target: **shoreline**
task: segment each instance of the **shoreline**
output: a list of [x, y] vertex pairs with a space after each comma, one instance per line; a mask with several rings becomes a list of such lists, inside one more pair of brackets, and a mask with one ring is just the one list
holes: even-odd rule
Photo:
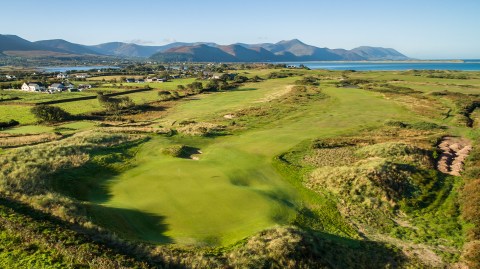
[[[282, 62], [269, 62], [272, 63], [276, 64], [285, 63], [461, 63], [471, 63], [466, 61], [476, 61], [472, 63], [476, 63], [477, 63], [476, 59], [468, 60], [458, 59], [456, 60], [388, 60], [368, 61], [364, 60], [360, 61], [294, 61], [286, 62], [288, 61]], [[480, 64], [480, 60], [478, 60], [478, 64], [479, 62]]]

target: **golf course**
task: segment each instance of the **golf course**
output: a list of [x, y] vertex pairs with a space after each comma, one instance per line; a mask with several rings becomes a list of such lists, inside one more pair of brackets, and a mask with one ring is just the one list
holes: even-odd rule
[[[161, 249], [165, 246], [186, 250], [199, 248], [228, 253], [264, 231], [293, 227], [322, 234], [322, 238], [351, 247], [367, 240], [389, 245], [398, 252], [405, 251], [410, 263], [419, 265], [418, 255], [430, 254], [424, 264], [435, 266], [458, 261], [469, 224], [460, 217], [459, 194], [464, 178], [441, 174], [435, 170], [437, 141], [448, 135], [466, 138], [474, 146], [480, 134], [476, 128], [476, 107], [471, 108], [480, 93], [480, 73], [469, 72], [468, 79], [419, 78], [418, 74], [411, 72], [350, 72], [315, 70], [236, 70], [247, 78], [260, 77], [260, 81], [248, 81], [232, 89], [189, 95], [179, 92], [180, 100], [156, 101], [160, 87], [145, 93], [133, 93], [132, 98], [136, 104], [162, 107], [150, 113], [142, 112], [118, 114], [102, 121], [96, 116], [103, 105], [96, 100], [63, 103], [57, 106], [82, 119], [52, 124], [31, 124], [34, 117], [28, 108], [19, 107], [20, 111], [2, 110], [0, 122], [17, 118], [23, 125], [2, 131], [1, 135], [8, 139], [42, 136], [44, 140], [5, 147], [2, 152], [7, 167], [10, 154], [48, 156], [41, 160], [34, 160], [5, 170], [2, 191], [21, 201], [67, 221], [106, 231], [130, 242], [140, 242]], [[15, 176], [28, 167], [48, 170], [34, 175], [37, 181], [26, 179], [24, 184]], [[446, 234], [444, 238], [437, 238], [432, 234]], [[15, 196], [23, 188], [26, 194]], [[288, 74], [278, 79], [278, 73]], [[466, 161], [466, 171], [472, 161]]]

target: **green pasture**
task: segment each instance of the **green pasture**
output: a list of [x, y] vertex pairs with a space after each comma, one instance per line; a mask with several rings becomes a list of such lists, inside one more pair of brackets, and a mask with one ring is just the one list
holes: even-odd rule
[[176, 90], [178, 85], [186, 85], [196, 81], [198, 81], [194, 78], [186, 78], [184, 79], [174, 79], [167, 82], [156, 82], [136, 83], [123, 83], [124, 86], [129, 86], [146, 87], [147, 85], [152, 88], [154, 89], [171, 90]]
[[36, 121], [34, 117], [30, 112], [31, 106], [6, 105], [0, 105], [0, 122], [3, 122], [11, 120], [16, 120], [22, 124], [30, 124], [35, 122]]
[[80, 121], [76, 122], [72, 122], [53, 126], [35, 125], [24, 125], [17, 127], [0, 131], [4, 133], [15, 134], [35, 134], [55, 132], [68, 133], [76, 133], [74, 132], [90, 129], [95, 126], [95, 122], [85, 121]]
[[15, 134], [37, 134], [53, 132], [54, 131], [54, 127], [49, 126], [37, 125], [24, 125], [26, 126], [15, 127], [17, 128], [8, 129], [2, 132], [6, 133]]
[[[115, 88], [115, 87], [120, 85], [121, 84], [123, 86], [138, 87], [142, 88], [148, 86], [154, 89], [157, 89], [172, 90], [176, 89], [178, 85], [186, 85], [196, 81], [198, 81], [194, 78], [184, 78], [182, 79], [173, 79], [167, 82], [156, 82], [134, 83], [128, 83], [123, 81], [119, 81], [116, 83], [111, 83], [107, 82], [101, 84], [100, 88], [106, 90], [106, 91], [111, 87]], [[93, 88], [88, 91], [94, 90], [97, 90], [97, 88]], [[98, 80], [98, 76], [96, 79]]]
[[[85, 92], [77, 92], [71, 93], [67, 92], [55, 94], [36, 93], [17, 91], [6, 91], [2, 92], [4, 98], [18, 97], [22, 99], [16, 100], [13, 102], [35, 103], [72, 98], [86, 96], [95, 96], [97, 91], [110, 92], [116, 92], [125, 91], [124, 89], [100, 87], [91, 89]], [[135, 83], [129, 83], [133, 86], [144, 86], [149, 85], [155, 90], [144, 92], [131, 93], [123, 96], [128, 96], [137, 104], [142, 104], [157, 101], [159, 100], [158, 93], [158, 89], [167, 90], [176, 90], [178, 85], [186, 85], [195, 81], [195, 79], [191, 78], [187, 79], [177, 79], [169, 82], [159, 83], [145, 83], [141, 84]], [[0, 121], [7, 121], [13, 119], [18, 121], [22, 124], [31, 124], [35, 122], [35, 118], [30, 112], [31, 106], [9, 105], [2, 105], [0, 102]], [[53, 105], [59, 107], [74, 115], [99, 111], [103, 109], [95, 98], [90, 100], [85, 100], [65, 103], [55, 104]]]
[[84, 92], [64, 92], [52, 94], [49, 94], [41, 92], [26, 92], [18, 90], [11, 90], [7, 91], [0, 91], [3, 95], [4, 98], [8, 98], [17, 97], [21, 99], [12, 101], [12, 102], [31, 103], [35, 103], [51, 101], [67, 99], [93, 95], [92, 93]]

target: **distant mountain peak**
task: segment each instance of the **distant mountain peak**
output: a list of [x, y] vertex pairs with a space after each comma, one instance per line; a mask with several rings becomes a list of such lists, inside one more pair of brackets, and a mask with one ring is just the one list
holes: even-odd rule
[[283, 40], [276, 43], [279, 44], [293, 44], [308, 45], [298, 39], [292, 39], [290, 40]]
[[353, 52], [363, 57], [365, 57], [369, 59], [370, 60], [405, 60], [409, 59], [408, 57], [402, 54], [396, 50], [392, 48], [375, 47], [367, 46], [361, 46], [350, 50]]
[[64, 51], [68, 53], [82, 55], [96, 55], [100, 54], [89, 48], [87, 46], [78, 44], [72, 43], [63, 39], [53, 39], [51, 40], [43, 40], [34, 42], [32, 43], [37, 44], [54, 49], [58, 49]]
[[342, 60], [406, 60], [410, 58], [391, 48], [361, 46], [351, 50], [322, 48], [306, 44], [298, 39], [284, 40], [274, 43], [249, 44], [239, 43], [228, 45], [220, 45], [209, 42], [195, 42], [191, 43], [177, 42], [161, 46], [146, 46], [133, 43], [113, 42], [90, 46], [72, 43], [63, 39], [44, 40], [31, 42], [15, 35], [0, 35], [0, 55], [15, 52], [35, 51], [34, 55], [44, 55], [49, 58], [52, 52], [63, 55], [69, 54], [77, 56], [86, 55], [92, 56], [99, 55], [107, 56], [148, 58], [172, 61], [208, 61], [236, 62], [295, 61]]

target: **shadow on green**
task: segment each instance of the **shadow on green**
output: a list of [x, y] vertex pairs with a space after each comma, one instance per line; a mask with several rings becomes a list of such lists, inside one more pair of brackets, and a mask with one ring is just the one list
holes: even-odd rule
[[166, 217], [130, 209], [109, 207], [96, 204], [91, 204], [87, 206], [87, 215], [93, 218], [95, 223], [101, 226], [117, 233], [128, 239], [161, 244], [173, 243], [173, 239], [163, 234], [168, 230], [168, 226], [165, 222], [165, 218]]

